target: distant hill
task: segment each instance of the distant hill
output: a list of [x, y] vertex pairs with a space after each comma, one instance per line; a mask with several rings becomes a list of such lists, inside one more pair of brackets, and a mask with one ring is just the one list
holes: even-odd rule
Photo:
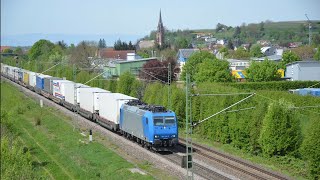
[[[248, 41], [249, 43], [253, 43], [258, 40], [261, 39], [275, 41], [273, 42], [282, 44], [294, 41], [300, 41], [307, 44], [308, 39], [309, 27], [307, 21], [291, 21], [275, 22], [267, 21], [263, 23], [264, 32], [260, 32], [261, 23], [254, 23], [248, 24], [244, 26], [239, 26], [242, 31], [246, 32], [248, 37], [246, 38], [244, 34], [240, 34], [238, 38], [242, 39], [242, 41]], [[199, 29], [189, 30], [193, 33], [197, 33], [201, 32], [206, 33], [212, 33], [215, 37], [219, 38], [234, 39], [235, 27], [225, 25], [225, 29], [217, 32], [216, 29]], [[320, 20], [312, 20], [312, 30], [313, 38], [320, 34]]]
[[[275, 30], [279, 31], [288, 30], [298, 31], [301, 25], [306, 26], [304, 27], [308, 28], [308, 22], [306, 21], [286, 21], [274, 22], [270, 21], [268, 22], [264, 22], [265, 25], [265, 29], [270, 31]], [[312, 30], [317, 30], [319, 34], [320, 26], [320, 20], [313, 20], [312, 23]], [[217, 32], [214, 30], [216, 29], [194, 29], [190, 31], [196, 32], [213, 33]], [[260, 23], [249, 23], [251, 24], [247, 24], [246, 26], [259, 26]]]
[[74, 34], [47, 34], [36, 33], [32, 34], [28, 34], [8, 35], [1, 35], [1, 45], [12, 46], [31, 46], [37, 41], [41, 39], [46, 39], [51, 41], [55, 43], [62, 40], [69, 45], [72, 43], [76, 45], [77, 44], [81, 41], [85, 40], [88, 41], [99, 41], [100, 38], [104, 38], [106, 42], [107, 46], [113, 46], [115, 41], [116, 41], [121, 38], [121, 41], [132, 41], [132, 43], [136, 43], [137, 39], [144, 37], [142, 35], [138, 35], [116, 34], [113, 35], [109, 34], [100, 34], [102, 35], [87, 34], [80, 35]]

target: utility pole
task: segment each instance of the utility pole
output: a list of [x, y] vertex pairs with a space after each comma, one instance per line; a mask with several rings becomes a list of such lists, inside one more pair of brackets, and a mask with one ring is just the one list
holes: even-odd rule
[[192, 135], [192, 124], [191, 107], [191, 91], [190, 93], [192, 86], [190, 80], [190, 75], [188, 72], [186, 75], [186, 117], [186, 163], [187, 175], [187, 179], [194, 179], [193, 170], [193, 157], [192, 159], [193, 154]]
[[311, 22], [308, 17], [306, 13], [305, 15], [307, 19], [309, 24], [308, 23], [309, 27], [309, 45], [311, 45], [312, 41], [312, 32], [311, 27], [312, 29], [311, 24]]
[[168, 66], [168, 82], [167, 80], [168, 84], [168, 109], [171, 109], [171, 63], [169, 63]]

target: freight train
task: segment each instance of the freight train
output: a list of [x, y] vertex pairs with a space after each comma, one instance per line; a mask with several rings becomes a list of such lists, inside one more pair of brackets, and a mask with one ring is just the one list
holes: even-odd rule
[[96, 87], [92, 87], [60, 78], [38, 73], [7, 65], [1, 63], [1, 75], [43, 96], [68, 109], [77, 113], [91, 121], [95, 122], [108, 129], [119, 133], [125, 137], [137, 142], [144, 147], [158, 151], [170, 151], [174, 146], [178, 144], [178, 132], [177, 119], [175, 113], [162, 106], [149, 105], [135, 98], [119, 93], [115, 93]]

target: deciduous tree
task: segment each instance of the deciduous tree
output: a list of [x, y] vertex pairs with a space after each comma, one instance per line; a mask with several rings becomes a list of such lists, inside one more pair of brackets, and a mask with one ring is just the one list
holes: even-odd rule
[[128, 95], [130, 95], [132, 88], [133, 82], [134, 84], [135, 79], [134, 75], [132, 75], [129, 71], [124, 73], [119, 77], [119, 80], [117, 84], [117, 92], [122, 93]]
[[195, 80], [194, 79], [193, 75], [197, 73], [197, 66], [205, 60], [203, 59], [209, 59], [214, 60], [216, 57], [211, 53], [207, 51], [199, 51], [201, 52], [197, 52], [191, 55], [184, 66], [183, 67], [181, 75], [181, 77], [184, 81], [185, 80], [186, 74], [186, 72], [190, 73], [191, 77], [191, 80]]
[[90, 45], [90, 43], [85, 41], [82, 41], [75, 47], [71, 53], [70, 62], [71, 64], [75, 64], [79, 67], [84, 68], [90, 68], [92, 64], [92, 58], [95, 54], [97, 50], [97, 47], [93, 45]]
[[250, 53], [251, 57], [263, 57], [264, 55], [261, 51], [261, 46], [257, 44], [253, 45], [250, 49]]
[[50, 54], [53, 48], [55, 47], [53, 43], [47, 40], [41, 39], [34, 44], [29, 51], [28, 55], [30, 60], [37, 60], [39, 58], [44, 61], [47, 61]]
[[281, 76], [278, 72], [278, 67], [276, 63], [272, 61], [271, 61], [266, 58], [264, 61], [260, 62], [251, 62], [250, 66], [246, 69], [247, 77], [248, 81], [259, 82], [268, 81], [272, 81], [279, 80]]
[[226, 60], [210, 59], [205, 59], [204, 61], [197, 66], [197, 71], [194, 76], [196, 82], [229, 82], [233, 79], [232, 78], [229, 68], [229, 64]]
[[300, 61], [301, 59], [297, 54], [291, 51], [285, 51], [283, 54], [282, 59], [280, 63], [281, 68], [285, 69], [286, 68], [286, 64], [297, 61]]

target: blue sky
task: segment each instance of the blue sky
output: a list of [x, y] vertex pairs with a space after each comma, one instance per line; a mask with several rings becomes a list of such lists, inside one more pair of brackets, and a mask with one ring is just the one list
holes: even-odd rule
[[150, 0], [47, 0], [1, 0], [1, 36], [33, 33], [54, 34], [92, 34], [96, 35], [103, 34], [109, 34], [114, 35], [118, 34], [135, 35], [147, 35], [152, 30], [156, 29], [159, 16], [159, 11], [161, 7], [163, 21], [164, 25], [170, 30], [183, 29], [201, 29], [214, 28], [218, 22], [228, 25], [235, 26], [244, 23], [254, 23], [269, 20], [276, 21], [299, 20], [305, 20], [305, 14], [306, 12], [311, 20], [320, 20], [320, 0], [266, 0], [264, 1], [254, 0]]

